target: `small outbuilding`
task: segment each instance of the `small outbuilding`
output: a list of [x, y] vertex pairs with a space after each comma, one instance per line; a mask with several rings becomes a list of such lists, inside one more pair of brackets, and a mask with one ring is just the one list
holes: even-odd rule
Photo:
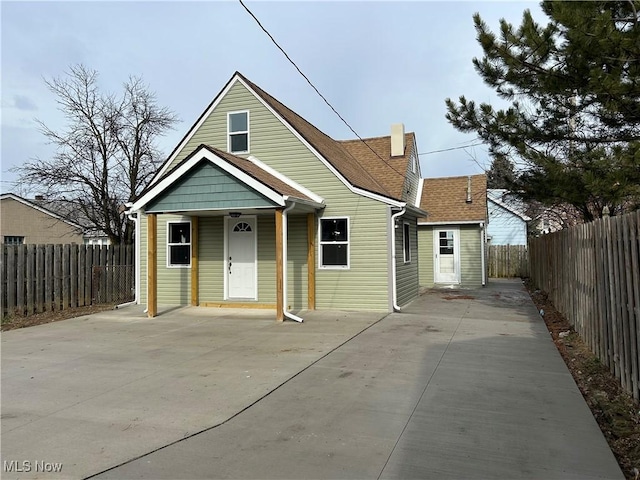
[[428, 217], [418, 219], [419, 271], [420, 287], [431, 287], [439, 285], [452, 285], [466, 287], [484, 286], [487, 280], [486, 259], [487, 197], [487, 180], [485, 174], [480, 175], [422, 179], [419, 186], [420, 208], [428, 212]]

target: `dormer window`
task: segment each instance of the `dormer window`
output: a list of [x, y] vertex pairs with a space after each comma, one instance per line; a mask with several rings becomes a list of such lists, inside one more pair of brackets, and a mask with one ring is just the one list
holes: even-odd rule
[[232, 112], [228, 114], [228, 152], [236, 154], [249, 152], [249, 111], [242, 111], [240, 112]]

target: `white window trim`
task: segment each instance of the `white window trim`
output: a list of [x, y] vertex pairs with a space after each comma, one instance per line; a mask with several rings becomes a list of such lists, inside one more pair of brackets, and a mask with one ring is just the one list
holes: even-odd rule
[[[193, 236], [191, 220], [170, 220], [165, 223], [167, 224], [166, 231], [166, 267], [172, 269], [179, 268], [191, 268], [192, 246], [192, 236]], [[170, 240], [170, 224], [179, 224], [181, 223], [189, 223], [190, 238], [190, 242], [187, 244], [171, 244], [169, 240]], [[190, 253], [189, 258], [189, 264], [181, 265], [174, 265], [170, 263], [170, 247], [175, 245], [189, 245], [189, 249]]]
[[[250, 151], [250, 114], [249, 110], [242, 110], [238, 111], [227, 112], [227, 152], [235, 155], [238, 154], [248, 154]], [[244, 112], [247, 116], [247, 131], [230, 132], [230, 116], [234, 114], [239, 114]], [[235, 152], [231, 150], [231, 135], [245, 134], [246, 132], [247, 138], [247, 151], [237, 151]]]
[[[323, 270], [350, 270], [350, 245], [351, 241], [350, 224], [350, 216], [326, 216], [318, 218], [318, 269]], [[322, 242], [322, 220], [335, 220], [337, 219], [346, 219], [347, 223], [347, 242]], [[323, 265], [322, 250], [322, 246], [326, 244], [347, 244], [347, 266], [333, 265]]]
[[[411, 264], [411, 227], [409, 222], [403, 222], [402, 238], [403, 240], [403, 254], [404, 264]], [[407, 250], [405, 247], [405, 242], [408, 241], [408, 259], [407, 256]], [[408, 236], [406, 235], [405, 230], [405, 226], [408, 227]]]

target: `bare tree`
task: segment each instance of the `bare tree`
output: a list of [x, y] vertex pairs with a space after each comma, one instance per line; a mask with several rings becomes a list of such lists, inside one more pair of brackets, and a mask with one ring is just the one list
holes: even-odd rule
[[37, 119], [40, 130], [56, 148], [56, 153], [49, 159], [35, 158], [14, 169], [19, 175], [19, 180], [34, 187], [40, 193], [52, 200], [62, 200], [69, 206], [63, 214], [70, 220], [86, 224], [91, 230], [103, 232], [114, 243], [133, 243], [133, 225], [123, 213], [125, 204], [134, 200], [151, 179], [159, 164], [161, 155], [155, 144], [156, 139], [170, 129], [177, 120], [176, 115], [168, 109], [157, 105], [155, 96], [139, 77], [130, 77], [124, 86], [121, 96], [102, 93], [98, 87], [98, 72], [81, 65], [71, 67], [64, 77], [44, 81], [55, 97], [68, 122], [63, 130], [54, 130]]

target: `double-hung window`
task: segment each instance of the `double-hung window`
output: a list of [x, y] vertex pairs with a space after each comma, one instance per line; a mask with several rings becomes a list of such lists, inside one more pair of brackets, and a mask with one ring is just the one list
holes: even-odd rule
[[410, 224], [405, 222], [403, 225], [403, 253], [404, 263], [411, 263], [411, 251], [410, 228]]
[[249, 152], [249, 112], [246, 111], [228, 113], [228, 152], [236, 154]]
[[189, 267], [191, 263], [191, 222], [168, 222], [167, 264], [168, 267]]
[[349, 268], [349, 221], [348, 217], [342, 217], [340, 218], [324, 218], [320, 219], [320, 268]]

